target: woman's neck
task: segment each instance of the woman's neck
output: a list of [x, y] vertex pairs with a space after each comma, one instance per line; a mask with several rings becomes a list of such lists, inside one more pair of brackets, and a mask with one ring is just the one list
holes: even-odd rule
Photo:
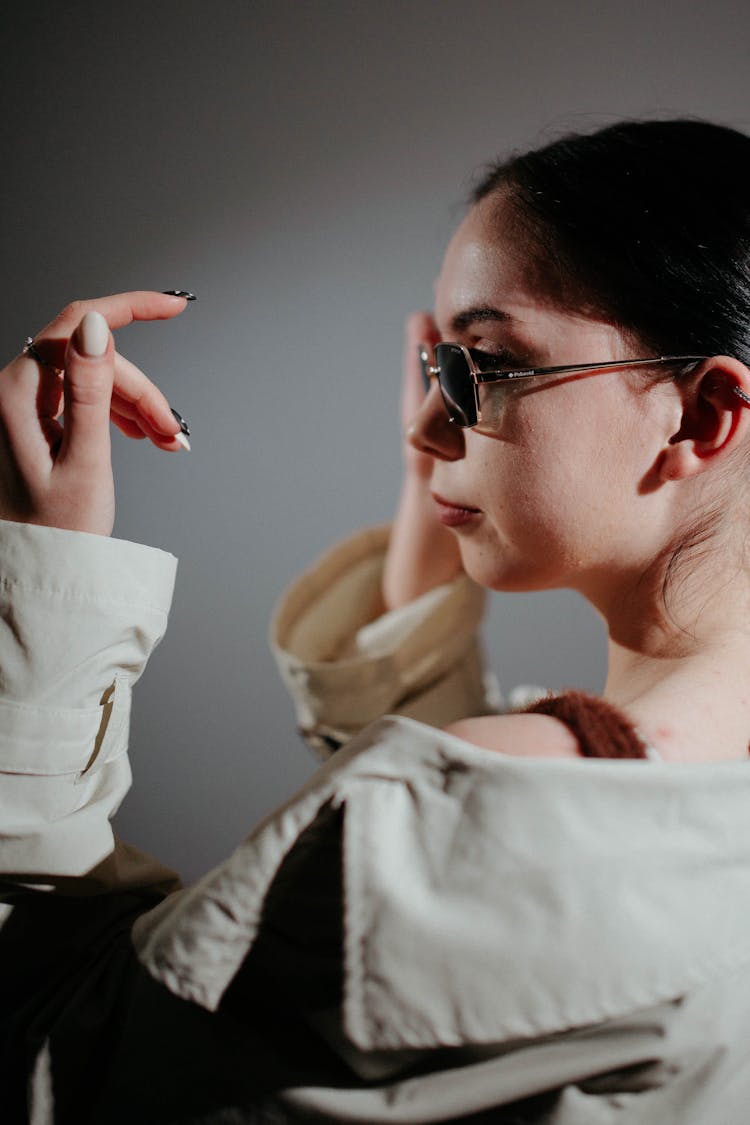
[[692, 624], [689, 630], [681, 623], [688, 620], [684, 596], [682, 606], [673, 606], [670, 615], [659, 614], [654, 605], [650, 614], [627, 615], [631, 622], [651, 622], [647, 627], [626, 626], [620, 613], [610, 622], [609, 663], [604, 697], [625, 709], [649, 742], [668, 760], [696, 761], [747, 758], [750, 741], [750, 630], [742, 626], [749, 614], [744, 583], [738, 581], [705, 599], [699, 612], [692, 607]]

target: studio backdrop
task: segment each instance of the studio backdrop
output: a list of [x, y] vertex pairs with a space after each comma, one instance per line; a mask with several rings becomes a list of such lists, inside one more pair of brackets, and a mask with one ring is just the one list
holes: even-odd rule
[[[169, 454], [113, 436], [118, 505], [115, 535], [172, 551], [181, 560], [169, 631], [135, 691], [131, 743], [136, 786], [117, 816], [118, 833], [193, 877], [219, 860], [268, 811], [308, 777], [315, 764], [300, 740], [265, 641], [271, 608], [286, 583], [332, 542], [360, 526], [388, 521], [398, 492], [402, 458], [398, 411], [402, 323], [408, 310], [430, 307], [441, 255], [477, 173], [497, 155], [626, 116], [697, 116], [749, 128], [750, 11], [745, 0], [618, 2], [611, 0], [466, 0], [180, 1], [59, 4], [12, 0], [2, 5], [2, 274], [0, 342], [8, 358], [70, 299], [134, 288], [192, 288], [200, 299], [173, 323], [133, 326], [117, 334], [118, 347], [153, 378], [192, 427], [192, 453]], [[573, 592], [495, 597], [485, 646], [502, 681], [601, 689], [605, 642], [596, 617]]]

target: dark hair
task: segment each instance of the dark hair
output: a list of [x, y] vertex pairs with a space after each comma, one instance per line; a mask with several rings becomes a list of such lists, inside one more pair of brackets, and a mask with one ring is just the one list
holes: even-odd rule
[[491, 167], [473, 191], [474, 203], [505, 187], [546, 277], [557, 279], [569, 297], [584, 301], [661, 354], [729, 354], [750, 365], [750, 138], [733, 129], [695, 120], [621, 122], [589, 135], [574, 134]]

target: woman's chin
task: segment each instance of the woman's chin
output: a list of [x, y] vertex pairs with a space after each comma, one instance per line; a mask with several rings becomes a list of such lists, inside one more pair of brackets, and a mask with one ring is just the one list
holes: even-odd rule
[[493, 550], [468, 541], [460, 534], [458, 538], [463, 568], [466, 574], [479, 585], [497, 592], [530, 592], [558, 587], [567, 584], [560, 578], [558, 582], [548, 566], [540, 568], [537, 561], [533, 562], [509, 550], [504, 551], [500, 548]]

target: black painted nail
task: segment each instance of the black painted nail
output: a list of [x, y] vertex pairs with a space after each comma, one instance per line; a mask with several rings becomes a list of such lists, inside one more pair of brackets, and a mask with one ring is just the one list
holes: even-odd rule
[[170, 409], [175, 419], [180, 425], [181, 432], [190, 437], [190, 432], [189, 425], [175, 409], [170, 406]]
[[189, 291], [179, 290], [168, 290], [166, 291], [161, 291], [166, 295], [171, 295], [184, 298], [188, 301], [194, 301], [198, 299], [195, 294]]

